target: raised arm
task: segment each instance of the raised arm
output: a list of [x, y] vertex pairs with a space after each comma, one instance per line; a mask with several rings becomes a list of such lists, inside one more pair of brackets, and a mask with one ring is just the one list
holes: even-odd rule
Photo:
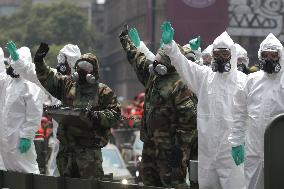
[[127, 55], [127, 58], [130, 64], [133, 68], [140, 82], [145, 86], [150, 77], [149, 66], [152, 62], [146, 58], [145, 54], [144, 54], [139, 51], [130, 39], [128, 35], [128, 30], [125, 25], [125, 27], [124, 30], [122, 32], [119, 37], [122, 46]]
[[41, 42], [40, 46], [35, 55], [34, 60], [37, 77], [41, 84], [51, 95], [60, 100], [62, 100], [65, 86], [67, 79], [67, 77], [60, 74], [55, 70], [46, 65], [44, 59], [49, 50], [48, 44], [42, 43]]
[[174, 31], [169, 22], [165, 22], [161, 27], [162, 32], [162, 36], [163, 46], [164, 50], [171, 60], [171, 62], [175, 67], [181, 78], [184, 82], [189, 88], [191, 90], [196, 94], [198, 94], [199, 89], [201, 85], [202, 80], [211, 72], [211, 69], [207, 67], [203, 66], [201, 66], [187, 59], [180, 51], [177, 45], [173, 39]]

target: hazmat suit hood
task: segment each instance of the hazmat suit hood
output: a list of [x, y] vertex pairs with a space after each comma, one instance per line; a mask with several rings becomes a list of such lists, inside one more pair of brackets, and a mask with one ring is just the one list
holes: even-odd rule
[[231, 58], [230, 62], [231, 66], [231, 70], [228, 72], [232, 72], [232, 71], [237, 69], [237, 62], [236, 49], [235, 45], [233, 41], [226, 31], [224, 32], [214, 40], [212, 48], [211, 55], [213, 54], [213, 50], [219, 48], [227, 48], [231, 50]]
[[32, 58], [30, 49], [27, 47], [22, 47], [17, 50], [17, 51], [19, 55], [21, 60], [27, 64], [33, 63], [32, 62]]
[[[248, 58], [247, 53], [247, 52], [242, 46], [237, 43], [235, 43], [236, 50], [236, 54], [237, 58], [243, 57]], [[246, 67], [248, 67], [249, 62], [247, 62]]]
[[[28, 66], [26, 65], [32, 64], [32, 58], [30, 50], [28, 47], [22, 47], [16, 50], [19, 55], [19, 60], [16, 61], [12, 60], [9, 67], [7, 69], [7, 73], [13, 77], [19, 77], [19, 75], [21, 76], [22, 69], [23, 69]], [[14, 75], [15, 74], [17, 75]]]
[[206, 55], [207, 54], [211, 55], [212, 49], [213, 49], [213, 45], [211, 44], [205, 48], [202, 52], [202, 55]]
[[281, 68], [280, 72], [282, 72], [284, 67], [284, 60], [283, 47], [280, 41], [271, 33], [261, 42], [260, 47], [258, 53], [258, 57], [260, 61], [261, 57], [261, 52], [266, 49], [273, 49], [278, 51], [280, 58], [280, 62], [279, 62], [282, 68]]
[[86, 61], [92, 64], [94, 68], [94, 72], [93, 74], [95, 77], [97, 81], [99, 78], [99, 63], [97, 58], [94, 54], [90, 53], [85, 53], [87, 54], [84, 54], [77, 60], [75, 64], [74, 69], [76, 69], [77, 64], [81, 61]]
[[64, 63], [65, 61], [65, 56], [67, 59], [67, 63], [68, 61], [69, 66], [71, 69], [71, 73], [75, 72], [74, 71], [74, 67], [77, 60], [81, 57], [81, 53], [79, 47], [76, 45], [71, 44], [67, 44], [60, 50], [58, 55], [57, 58], [58, 63]]
[[24, 46], [25, 47], [22, 47], [18, 49], [17, 50], [17, 51], [19, 55], [19, 60], [15, 61], [12, 60], [11, 63], [12, 68], [18, 73], [23, 73], [23, 69], [24, 70], [29, 66], [27, 65], [32, 64], [32, 59], [31, 52], [29, 48]]

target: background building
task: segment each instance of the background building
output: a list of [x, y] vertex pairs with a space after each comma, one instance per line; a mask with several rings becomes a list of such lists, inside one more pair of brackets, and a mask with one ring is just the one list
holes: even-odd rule
[[114, 89], [119, 96], [124, 96], [130, 98], [134, 97], [139, 91], [144, 91], [144, 87], [139, 82], [133, 70], [128, 63], [125, 52], [123, 50], [119, 41], [118, 36], [124, 24], [127, 23], [131, 27], [136, 27], [140, 35], [140, 37], [152, 51], [155, 54], [160, 45], [161, 32], [160, 31], [160, 25], [166, 20], [171, 20], [175, 29], [175, 40], [181, 44], [186, 44], [192, 38], [201, 35], [203, 42], [202, 46], [205, 47], [226, 28], [228, 21], [228, 4], [226, 0], [145, 0], [118, 0], [106, 0], [104, 12], [105, 14], [105, 26], [103, 43], [102, 64], [102, 70], [103, 80]]
[[[101, 33], [100, 42], [96, 45], [96, 52], [101, 64], [101, 80], [113, 88], [118, 96], [123, 96], [127, 98], [133, 98], [139, 91], [144, 91], [144, 87], [139, 82], [133, 70], [127, 62], [126, 55], [121, 46], [119, 41], [118, 36], [124, 24], [127, 23], [131, 27], [136, 27], [141, 38], [155, 55], [160, 45], [160, 40], [161, 36], [160, 27], [163, 21], [167, 20], [171, 21], [175, 30], [175, 40], [182, 45], [187, 43], [190, 39], [200, 35], [202, 39], [202, 49], [213, 42], [214, 39], [224, 31], [227, 30], [234, 40], [245, 48], [248, 52], [250, 60], [250, 64], [258, 63], [257, 52], [261, 41], [272, 31], [282, 42], [284, 39], [284, 0], [79, 0], [70, 0], [68, 1], [75, 4], [83, 9], [88, 19], [88, 23], [94, 25], [97, 31]], [[0, 16], [10, 15], [18, 9], [22, 0], [0, 0]], [[47, 3], [58, 2], [58, 0], [29, 0], [35, 3]]]

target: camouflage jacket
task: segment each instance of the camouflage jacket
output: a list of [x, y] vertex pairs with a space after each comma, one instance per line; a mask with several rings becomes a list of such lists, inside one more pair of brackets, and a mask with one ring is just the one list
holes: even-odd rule
[[58, 73], [48, 66], [43, 62], [35, 62], [38, 79], [46, 90], [52, 95], [61, 101], [64, 106], [75, 108], [85, 108], [91, 104], [91, 111], [98, 111], [98, 120], [93, 121], [92, 128], [72, 126], [72, 122], [68, 126], [59, 122], [58, 137], [62, 145], [66, 144], [68, 146], [77, 145], [93, 147], [102, 147], [106, 145], [108, 141], [108, 137], [110, 133], [110, 128], [120, 120], [120, 106], [114, 93], [109, 87], [101, 83], [80, 85], [72, 80], [71, 78]]
[[145, 99], [141, 130], [141, 140], [146, 141], [151, 138], [158, 145], [168, 146], [169, 147], [177, 143], [181, 146], [188, 147], [197, 137], [197, 129], [196, 125], [197, 113], [197, 98], [187, 87], [181, 80], [180, 76], [175, 72], [162, 76], [151, 75], [149, 71], [149, 66], [152, 62], [146, 59], [145, 55], [139, 52], [127, 35], [125, 36], [120, 36], [120, 40], [123, 47], [127, 54], [128, 61], [134, 69], [140, 82], [145, 86]]

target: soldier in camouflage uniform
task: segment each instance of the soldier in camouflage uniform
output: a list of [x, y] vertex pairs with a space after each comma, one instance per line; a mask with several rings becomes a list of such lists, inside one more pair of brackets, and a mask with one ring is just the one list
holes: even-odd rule
[[[82, 55], [75, 65], [75, 69], [78, 77], [76, 82], [76, 74], [73, 78], [62, 75], [58, 73], [46, 65], [43, 59], [48, 52], [49, 48], [47, 44], [42, 43], [36, 53], [34, 60], [36, 68], [37, 77], [48, 92], [61, 101], [64, 106], [75, 108], [84, 108], [92, 106], [84, 115], [84, 119], [89, 119], [92, 123], [91, 127], [83, 125], [79, 127], [71, 124], [66, 125], [59, 122], [59, 126], [57, 135], [60, 142], [59, 151], [57, 158], [57, 163], [60, 174], [62, 176], [77, 178], [100, 178], [103, 176], [101, 148], [105, 146], [108, 142], [108, 137], [110, 133], [110, 129], [120, 118], [120, 106], [114, 93], [108, 86], [97, 81], [99, 77], [98, 68], [98, 61], [95, 55], [90, 53]], [[79, 66], [83, 64], [91, 70], [94, 70], [88, 74], [92, 74], [96, 80], [93, 82], [87, 82], [86, 71]]]
[[[185, 86], [180, 77], [175, 70], [170, 64], [170, 60], [160, 48], [158, 54], [160, 58], [155, 57], [159, 62], [167, 67], [167, 72], [164, 76], [157, 73], [153, 74], [149, 71], [149, 67], [152, 62], [148, 60], [143, 53], [139, 52], [128, 36], [128, 30], [126, 26], [120, 35], [120, 41], [124, 50], [127, 54], [128, 61], [136, 73], [139, 80], [145, 87], [145, 99], [140, 138], [144, 143], [142, 155], [142, 168], [141, 172], [142, 180], [145, 185], [168, 187], [174, 187], [185, 186], [186, 169], [189, 162], [190, 150], [192, 143], [197, 139], [196, 114], [197, 97]], [[155, 60], [153, 64], [158, 64]]]

